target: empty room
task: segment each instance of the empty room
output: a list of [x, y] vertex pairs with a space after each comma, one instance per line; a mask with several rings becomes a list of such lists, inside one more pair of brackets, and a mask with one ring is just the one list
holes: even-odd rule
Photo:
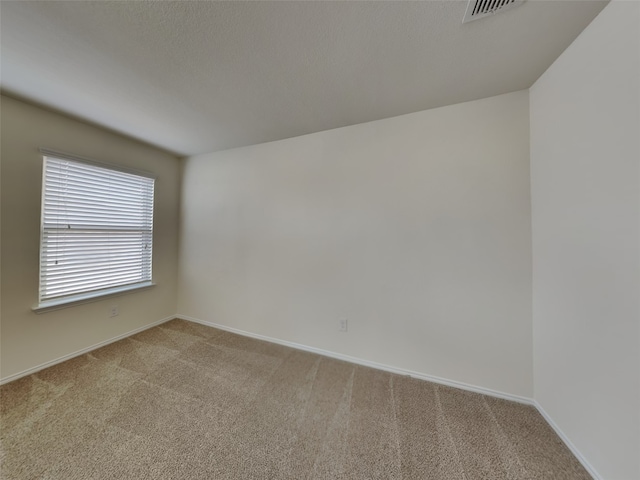
[[0, 477], [4, 479], [167, 479], [640, 480], [640, 2], [635, 0], [235, 1], [0, 1]]

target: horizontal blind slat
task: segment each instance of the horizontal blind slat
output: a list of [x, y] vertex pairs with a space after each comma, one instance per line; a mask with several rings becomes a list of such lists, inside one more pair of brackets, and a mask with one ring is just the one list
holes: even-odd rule
[[117, 193], [123, 199], [145, 198], [150, 197], [152, 192], [146, 189], [134, 188], [123, 188], [112, 185], [104, 184], [95, 184], [89, 183], [82, 185], [82, 184], [54, 181], [56, 182], [48, 182], [50, 188], [46, 195], [50, 198], [66, 194], [80, 194], [85, 191], [90, 190], [93, 197], [109, 198], [111, 193]]
[[129, 268], [135, 268], [140, 269], [144, 268], [145, 262], [140, 259], [133, 258], [115, 262], [91, 262], [90, 264], [76, 265], [72, 267], [68, 267], [58, 268], [60, 265], [48, 265], [46, 273], [46, 279], [52, 281], [62, 278], [69, 278], [95, 272], [103, 272], [115, 269], [121, 270], [125, 270]]
[[[114, 278], [116, 275], [111, 275], [114, 269], [104, 268], [88, 272], [71, 274], [65, 273], [64, 275], [54, 276], [47, 276], [46, 282], [49, 287], [60, 285], [67, 285], [71, 283], [76, 283], [80, 282], [84, 284], [91, 281], [103, 280], [106, 278]], [[132, 265], [125, 268], [119, 267], [117, 275], [130, 275], [142, 276], [145, 270], [140, 263], [140, 265]]]
[[50, 298], [53, 295], [62, 293], [77, 289], [81, 290], [85, 289], [87, 290], [94, 289], [100, 285], [117, 285], [123, 283], [127, 283], [141, 282], [145, 280], [141, 272], [140, 274], [132, 274], [126, 273], [101, 277], [91, 280], [69, 281], [64, 283], [56, 284], [47, 287], [45, 295]]
[[109, 198], [112, 192], [117, 193], [124, 199], [151, 197], [151, 192], [144, 188], [124, 188], [106, 184], [98, 184], [90, 183], [84, 184], [54, 181], [48, 181], [50, 188], [47, 194], [49, 198], [65, 194], [80, 194], [85, 191], [90, 190], [93, 197], [98, 197]]
[[90, 292], [107, 288], [145, 282], [145, 279], [135, 277], [123, 278], [125, 277], [99, 283], [95, 283], [70, 286], [72, 287], [67, 286], [60, 288], [48, 290], [46, 294], [42, 296], [43, 300], [76, 294]]
[[50, 177], [74, 178], [83, 183], [85, 183], [97, 180], [104, 182], [110, 180], [125, 185], [129, 184], [152, 185], [153, 179], [132, 174], [120, 172], [106, 168], [94, 166], [83, 167], [77, 162], [56, 160], [48, 157], [49, 167], [46, 171], [46, 175]]
[[70, 279], [65, 282], [53, 283], [53, 290], [58, 289], [58, 290], [68, 288], [87, 286], [93, 286], [104, 283], [110, 283], [125, 278], [137, 278], [141, 277], [142, 272], [124, 272], [113, 275], [100, 277], [87, 281], [82, 279]]

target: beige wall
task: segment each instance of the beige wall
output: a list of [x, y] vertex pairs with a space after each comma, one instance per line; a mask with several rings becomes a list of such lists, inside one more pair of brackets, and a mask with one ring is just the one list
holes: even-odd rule
[[531, 157], [533, 224], [533, 294], [535, 399], [602, 478], [613, 480], [640, 479], [640, 306], [638, 301], [640, 286], [640, 2], [614, 2], [610, 3], [531, 89]]
[[[179, 162], [174, 156], [106, 131], [10, 98], [1, 96], [1, 262], [1, 377], [5, 378], [176, 314], [177, 240], [179, 189]], [[153, 277], [158, 286], [147, 290], [37, 315], [30, 310], [38, 301], [39, 246], [42, 162], [39, 146], [151, 172], [157, 174], [155, 206]], [[109, 319], [107, 313], [110, 305], [119, 305], [120, 315]]]
[[[531, 282], [528, 92], [524, 91], [276, 142], [187, 158], [183, 178], [179, 305], [180, 314], [263, 335], [416, 372], [527, 397], [532, 397]], [[337, 331], [340, 318], [349, 318], [349, 333]]]

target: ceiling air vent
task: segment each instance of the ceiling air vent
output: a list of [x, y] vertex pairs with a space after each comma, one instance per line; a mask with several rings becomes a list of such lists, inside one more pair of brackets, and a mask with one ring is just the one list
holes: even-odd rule
[[465, 23], [511, 9], [522, 4], [526, 0], [469, 0], [466, 12], [463, 21]]

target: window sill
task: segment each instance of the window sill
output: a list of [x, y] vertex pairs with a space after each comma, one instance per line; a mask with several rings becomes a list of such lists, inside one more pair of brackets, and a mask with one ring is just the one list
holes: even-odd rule
[[156, 283], [148, 282], [144, 282], [135, 284], [111, 288], [98, 291], [90, 292], [44, 301], [33, 307], [32, 310], [37, 314], [45, 313], [51, 311], [62, 309], [86, 303], [98, 301], [110, 297], [118, 296], [153, 287]]

